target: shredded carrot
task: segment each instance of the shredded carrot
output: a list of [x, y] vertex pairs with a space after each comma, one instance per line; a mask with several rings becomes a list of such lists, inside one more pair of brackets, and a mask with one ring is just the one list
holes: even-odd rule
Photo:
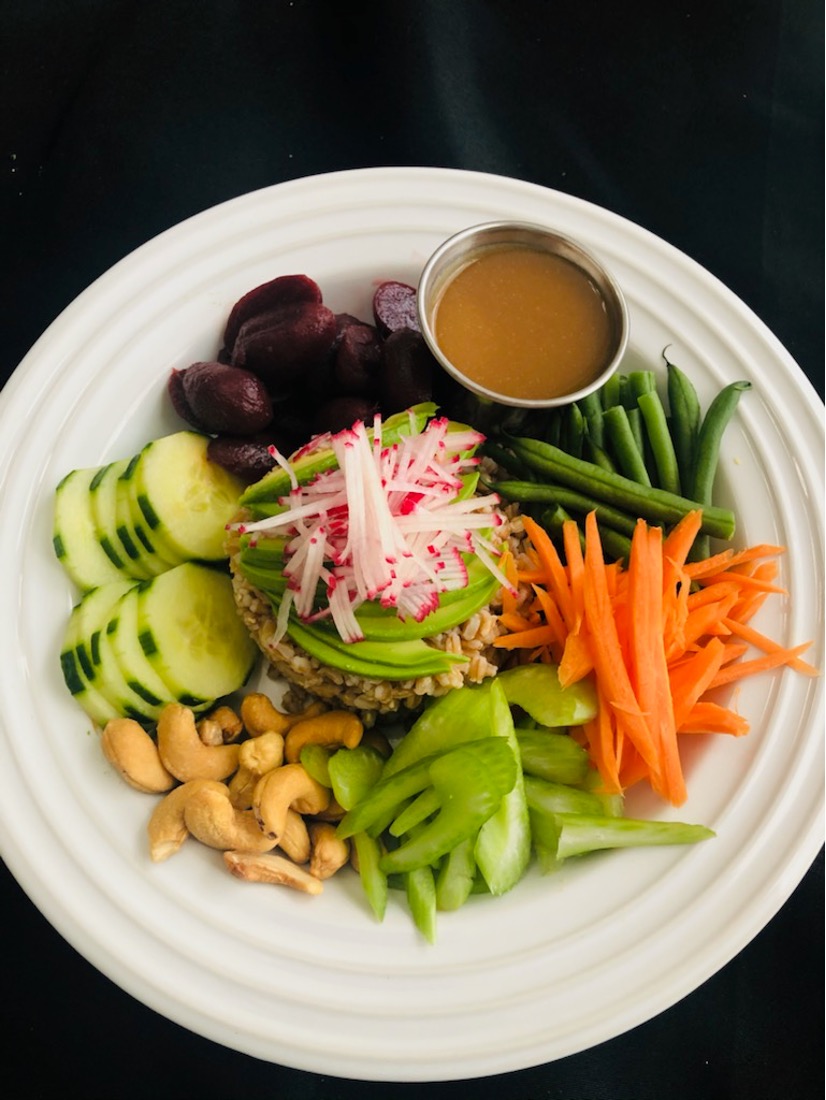
[[566, 521], [562, 529], [563, 560], [549, 534], [529, 516], [522, 517], [527, 537], [518, 571], [512, 559], [506, 559], [505, 575], [524, 592], [521, 601], [504, 602], [499, 622], [505, 632], [494, 643], [520, 661], [541, 661], [556, 665], [563, 687], [593, 676], [598, 706], [596, 718], [571, 732], [588, 750], [606, 792], [620, 792], [643, 780], [674, 806], [683, 802], [687, 794], [679, 749], [681, 736], [703, 733], [740, 737], [748, 732], [748, 721], [709, 693], [757, 673], [786, 666], [804, 675], [819, 675], [817, 668], [800, 657], [811, 643], [787, 648], [748, 625], [769, 595], [786, 593], [777, 582], [780, 546], [760, 544], [737, 551], [727, 550], [698, 562], [687, 560], [702, 523], [702, 513], [693, 511], [667, 533], [640, 520], [636, 525], [626, 566], [620, 561], [606, 562], [594, 513], [586, 516], [583, 551], [578, 524]]

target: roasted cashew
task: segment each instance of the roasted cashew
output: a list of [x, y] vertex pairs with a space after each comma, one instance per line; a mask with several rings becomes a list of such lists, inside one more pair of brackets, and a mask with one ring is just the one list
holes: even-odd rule
[[302, 816], [293, 810], [288, 810], [285, 823], [285, 827], [278, 844], [284, 854], [297, 864], [304, 864], [310, 859], [311, 851], [311, 845], [310, 834]]
[[169, 773], [162, 763], [156, 743], [137, 721], [127, 718], [117, 718], [109, 721], [104, 728], [101, 737], [101, 746], [106, 758], [119, 772], [125, 781], [137, 790], [148, 793], [160, 793], [170, 790], [176, 783], [175, 777]]
[[313, 816], [318, 820], [327, 823], [335, 823], [341, 820], [345, 815], [346, 811], [331, 794], [329, 802], [326, 808]]
[[154, 862], [164, 861], [179, 850], [189, 834], [185, 820], [185, 808], [189, 799], [202, 789], [215, 788], [221, 790], [224, 785], [212, 780], [197, 779], [186, 783], [174, 789], [158, 802], [149, 820], [147, 828], [150, 856]]
[[159, 716], [157, 728], [158, 747], [163, 764], [175, 777], [183, 782], [198, 779], [223, 780], [237, 770], [239, 746], [235, 744], [205, 745], [199, 737], [193, 710], [173, 702], [164, 707]]
[[354, 749], [362, 739], [363, 725], [360, 719], [351, 712], [343, 710], [331, 710], [317, 716], [300, 720], [287, 733], [285, 741], [285, 760], [290, 764], [299, 761], [301, 749], [308, 744], [318, 744], [326, 746], [339, 746]]
[[241, 743], [238, 760], [239, 768], [228, 784], [233, 805], [241, 809], [251, 808], [253, 790], [259, 778], [267, 772], [280, 766], [283, 762], [284, 748], [284, 738], [280, 733], [268, 732]]
[[285, 733], [290, 725], [289, 717], [278, 710], [266, 694], [254, 692], [246, 695], [240, 704], [240, 716], [247, 731], [251, 737], [255, 738], [267, 732]]
[[287, 764], [266, 773], [257, 783], [253, 795], [253, 809], [263, 831], [275, 837], [278, 843], [285, 830], [287, 811], [292, 809], [301, 814], [316, 814], [322, 812], [329, 804], [330, 792], [310, 776], [300, 764]]
[[333, 824], [322, 822], [314, 822], [309, 825], [309, 834], [312, 847], [309, 868], [310, 874], [320, 879], [327, 879], [348, 862], [350, 847], [348, 841], [339, 837]]
[[187, 799], [184, 806], [184, 821], [189, 833], [202, 843], [220, 850], [239, 849], [251, 852], [266, 852], [275, 847], [275, 841], [262, 832], [251, 810], [236, 810], [231, 804], [227, 787], [221, 783], [193, 792]]
[[268, 732], [274, 732], [285, 734], [299, 721], [321, 714], [327, 709], [321, 702], [311, 703], [303, 712], [296, 714], [289, 714], [279, 711], [264, 693], [251, 693], [244, 697], [240, 707], [241, 717], [248, 733], [254, 738]]
[[223, 854], [226, 865], [232, 874], [246, 881], [269, 883], [288, 886], [307, 893], [316, 895], [322, 892], [323, 887], [322, 882], [286, 858], [274, 853], [260, 854], [238, 851], [228, 851]]
[[199, 736], [203, 743], [210, 746], [226, 744], [237, 740], [245, 729], [239, 716], [229, 706], [223, 705], [201, 719], [197, 724]]

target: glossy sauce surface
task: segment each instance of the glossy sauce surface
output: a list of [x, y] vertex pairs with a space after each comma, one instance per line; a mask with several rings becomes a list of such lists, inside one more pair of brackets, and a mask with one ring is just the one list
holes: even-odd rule
[[452, 277], [438, 298], [433, 329], [441, 351], [466, 378], [499, 395], [523, 399], [548, 399], [577, 391], [593, 380], [607, 364], [611, 340], [611, 327], [600, 291], [582, 270], [560, 256], [528, 247], [504, 245], [482, 250]]

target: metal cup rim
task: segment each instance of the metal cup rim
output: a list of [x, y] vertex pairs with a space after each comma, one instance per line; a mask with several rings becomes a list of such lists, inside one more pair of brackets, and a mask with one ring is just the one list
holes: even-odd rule
[[[431, 352], [445, 371], [464, 387], [484, 401], [513, 408], [541, 409], [568, 405], [599, 389], [616, 370], [627, 348], [629, 333], [628, 311], [625, 297], [615, 278], [595, 255], [578, 241], [552, 227], [530, 222], [502, 220], [486, 222], [464, 228], [444, 240], [429, 257], [422, 271], [417, 288], [417, 307], [420, 330]], [[575, 391], [548, 398], [520, 398], [494, 391], [468, 378], [445, 356], [437, 342], [431, 321], [434, 307], [443, 286], [469, 256], [483, 248], [509, 243], [527, 244], [548, 249], [575, 264], [595, 282], [611, 315], [614, 338], [610, 357], [604, 368], [586, 385]]]

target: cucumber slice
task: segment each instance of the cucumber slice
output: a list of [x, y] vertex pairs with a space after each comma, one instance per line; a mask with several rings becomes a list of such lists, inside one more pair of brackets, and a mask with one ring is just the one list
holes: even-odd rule
[[130, 564], [142, 570], [144, 579], [160, 574], [170, 568], [174, 563], [168, 561], [158, 554], [156, 547], [140, 528], [134, 523], [131, 492], [131, 480], [124, 480], [127, 476], [127, 471], [135, 465], [138, 456], [126, 462], [115, 463], [119, 472], [114, 485], [116, 532], [120, 543], [130, 560]]
[[164, 564], [165, 568], [156, 570], [157, 574], [182, 563], [185, 559], [170, 548], [162, 545], [149, 526], [138, 504], [138, 496], [134, 474], [141, 457], [139, 452], [129, 462], [118, 481], [119, 507], [124, 509], [124, 518], [128, 509], [128, 520], [136, 541], [151, 557]]
[[142, 563], [140, 548], [127, 528], [120, 529], [117, 512], [118, 480], [128, 464], [128, 460], [117, 460], [103, 467], [90, 483], [91, 510], [95, 519], [97, 540], [106, 554], [123, 574], [139, 580], [148, 578], [150, 574]]
[[204, 709], [211, 704], [209, 699], [195, 699], [191, 695], [181, 699], [171, 690], [145, 655], [139, 640], [138, 621], [138, 604], [142, 586], [137, 586], [125, 594], [115, 607], [107, 631], [115, 656], [128, 684], [133, 691], [145, 699], [150, 696], [165, 702], [180, 702], [196, 711]]
[[57, 556], [70, 579], [84, 592], [99, 586], [124, 578], [121, 569], [112, 556], [106, 553], [97, 538], [97, 530], [90, 497], [90, 487], [93, 480], [100, 475], [102, 467], [75, 469], [61, 481], [56, 489], [53, 534], [53, 545]]
[[214, 699], [233, 692], [243, 685], [252, 669], [258, 650], [242, 622], [237, 610], [229, 577], [207, 566], [187, 562], [157, 577], [140, 588], [137, 613], [139, 642], [148, 660], [179, 700], [197, 700]]
[[117, 709], [93, 684], [100, 632], [107, 620], [111, 609], [131, 586], [131, 582], [121, 580], [93, 589], [73, 608], [64, 638], [60, 659], [61, 667], [66, 685], [80, 706], [93, 721], [102, 727], [108, 721], [119, 716]]
[[[168, 699], [163, 699], [155, 694], [138, 681], [128, 681], [119, 664], [112, 641], [112, 624], [117, 622], [114, 617], [100, 633], [97, 640], [96, 651], [98, 662], [95, 666], [95, 677], [92, 683], [113, 705], [121, 716], [134, 718], [143, 724], [154, 724]], [[112, 612], [116, 615], [117, 607]]]
[[188, 560], [219, 561], [227, 557], [224, 550], [225, 528], [238, 511], [243, 483], [207, 458], [208, 437], [189, 431], [183, 431], [149, 442], [141, 452], [132, 474], [133, 490], [137, 504], [150, 533], [150, 537], [164, 556]]

